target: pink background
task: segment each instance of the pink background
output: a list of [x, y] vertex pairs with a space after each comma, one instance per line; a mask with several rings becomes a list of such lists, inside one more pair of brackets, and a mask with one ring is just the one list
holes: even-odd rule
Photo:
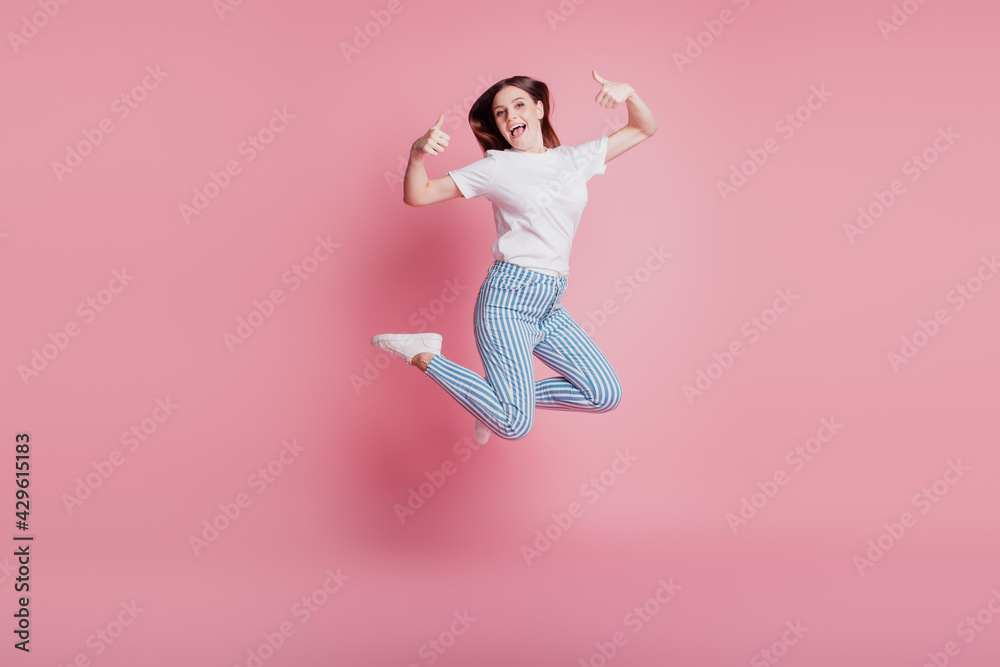
[[[264, 635], [295, 628], [260, 664], [271, 665], [609, 665], [767, 665], [854, 665], [1000, 664], [1000, 596], [1000, 470], [997, 375], [1000, 279], [976, 283], [1000, 250], [996, 213], [998, 10], [988, 1], [904, 3], [915, 14], [885, 38], [878, 26], [894, 14], [891, 0], [838, 2], [461, 2], [404, 0], [393, 16], [385, 3], [243, 2], [220, 18], [211, 2], [70, 2], [16, 49], [9, 38], [42, 9], [32, 0], [3, 3], [1, 264], [3, 539], [0, 579], [4, 665], [162, 665], [253, 665]], [[539, 411], [529, 437], [462, 455], [474, 419], [426, 377], [370, 347], [376, 332], [440, 331], [448, 357], [481, 373], [472, 333], [472, 308], [496, 239], [489, 202], [459, 200], [420, 209], [404, 206], [399, 178], [409, 146], [444, 112], [451, 146], [425, 163], [432, 178], [482, 157], [465, 116], [484, 85], [518, 73], [542, 79], [555, 95], [554, 126], [565, 145], [595, 139], [627, 123], [627, 110], [597, 107], [593, 70], [632, 85], [654, 113], [660, 130], [592, 180], [563, 305], [588, 328], [623, 380], [623, 403], [607, 415]], [[31, 655], [13, 650], [14, 436], [31, 434]], [[779, 148], [724, 202], [716, 185], [773, 136]], [[853, 244], [844, 229], [897, 178], [906, 189]], [[247, 340], [230, 350], [223, 337], [277, 288], [283, 300]], [[449, 461], [455, 473], [403, 524], [393, 508]], [[115, 128], [61, 181], [52, 168], [105, 117]], [[521, 551], [575, 501], [584, 512], [528, 565]], [[189, 223], [179, 211], [231, 160], [241, 169]], [[940, 309], [948, 319], [908, 362], [894, 369], [888, 359]], [[780, 470], [786, 482], [734, 533], [727, 518]], [[843, 426], [800, 470], [785, 455], [815, 436], [824, 417]], [[779, 289], [798, 297], [755, 341], [742, 327], [774, 302]], [[269, 124], [275, 108], [294, 115], [251, 162], [239, 146]], [[775, 123], [807, 102], [812, 85], [831, 93], [789, 137]], [[319, 237], [340, 245], [299, 284], [281, 278], [316, 249]], [[391, 19], [349, 63], [341, 50], [374, 12]], [[113, 102], [143, 81], [148, 66], [165, 74], [125, 118]], [[619, 450], [636, 459], [601, 495], [580, 489], [611, 466]], [[122, 268], [132, 279], [90, 320], [77, 304], [98, 297]], [[25, 383], [18, 371], [51, 336], [66, 345]], [[114, 455], [121, 464], [85, 499], [67, 508], [70, 495]], [[950, 461], [967, 468], [933, 504], [913, 497], [945, 477]], [[294, 440], [300, 451], [265, 486], [255, 474]], [[188, 539], [215, 518], [224, 529], [196, 554]], [[674, 56], [702, 31], [703, 52], [680, 69]], [[861, 573], [856, 563], [880, 537], [890, 548]], [[905, 163], [926, 150], [936, 161], [914, 181]], [[689, 402], [682, 388], [711, 369], [713, 384]], [[745, 350], [726, 368], [709, 366], [736, 340]], [[650, 246], [672, 254], [665, 266], [646, 273]], [[337, 569], [349, 578], [329, 597], [320, 587]], [[229, 524], [218, 516], [239, 497], [251, 500]], [[932, 148], [941, 128], [959, 136], [940, 155]], [[654, 601], [661, 580], [680, 586], [668, 603]], [[960, 308], [953, 289], [970, 281], [977, 294]], [[132, 602], [142, 611], [123, 629], [115, 619]], [[441, 309], [446, 280], [465, 287]], [[655, 610], [635, 633], [634, 606]], [[145, 442], [120, 437], [145, 421]], [[643, 281], [639, 290], [615, 289], [627, 275]], [[435, 313], [426, 328], [415, 324], [420, 307]], [[305, 619], [301, 598], [323, 600]], [[177, 405], [165, 417], [156, 400]], [[74, 321], [78, 336], [57, 335]]]

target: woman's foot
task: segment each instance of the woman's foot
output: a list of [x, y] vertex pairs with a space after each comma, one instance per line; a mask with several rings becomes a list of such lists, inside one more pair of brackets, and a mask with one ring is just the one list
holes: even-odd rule
[[423, 372], [426, 372], [428, 366], [431, 360], [436, 355], [429, 352], [416, 354], [409, 362]]
[[443, 338], [439, 333], [419, 333], [417, 334], [382, 334], [374, 336], [371, 340], [372, 345], [380, 348], [401, 359], [410, 365], [416, 366], [426, 373], [427, 365], [434, 356], [441, 353]]

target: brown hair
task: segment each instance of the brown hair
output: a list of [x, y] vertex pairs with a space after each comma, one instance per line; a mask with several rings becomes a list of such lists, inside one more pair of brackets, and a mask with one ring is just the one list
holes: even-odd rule
[[546, 84], [531, 77], [518, 75], [503, 79], [494, 84], [483, 93], [472, 106], [469, 113], [469, 122], [477, 140], [484, 152], [491, 149], [502, 150], [512, 147], [499, 130], [493, 112], [493, 101], [496, 94], [505, 87], [512, 86], [522, 89], [531, 97], [533, 105], [541, 100], [543, 108], [543, 117], [540, 121], [544, 147], [555, 148], [561, 145], [550, 121], [553, 109], [553, 103]]

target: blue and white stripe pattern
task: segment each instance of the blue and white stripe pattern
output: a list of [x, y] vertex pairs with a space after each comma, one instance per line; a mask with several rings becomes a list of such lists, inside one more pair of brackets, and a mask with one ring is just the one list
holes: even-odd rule
[[[486, 375], [485, 379], [439, 354], [428, 363], [426, 374], [501, 438], [522, 439], [531, 429], [535, 408], [604, 412], [614, 409], [621, 400], [622, 386], [614, 370], [590, 337], [562, 306], [561, 299], [567, 288], [568, 277], [547, 275], [498, 259], [490, 266], [475, 303], [475, 338]], [[531, 354], [562, 375], [535, 382]]]

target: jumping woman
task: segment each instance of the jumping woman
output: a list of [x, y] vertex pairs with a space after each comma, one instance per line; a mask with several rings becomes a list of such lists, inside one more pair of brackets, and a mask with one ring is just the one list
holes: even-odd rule
[[[450, 136], [440, 129], [444, 116], [412, 144], [404, 182], [404, 204], [422, 206], [457, 198], [486, 197], [492, 204], [498, 238], [491, 248], [495, 260], [489, 267], [475, 302], [474, 332], [486, 379], [441, 355], [442, 337], [439, 333], [379, 334], [370, 342], [421, 370], [476, 417], [475, 440], [484, 445], [491, 431], [506, 439], [523, 438], [531, 429], [535, 408], [604, 412], [614, 409], [621, 402], [622, 386], [608, 360], [560, 302], [567, 289], [572, 242], [588, 198], [586, 184], [593, 175], [605, 173], [605, 164], [653, 135], [657, 126], [652, 114], [630, 85], [605, 80], [594, 70], [593, 77], [602, 87], [595, 100], [600, 107], [612, 110], [625, 101], [629, 123], [609, 136], [572, 146], [562, 146], [549, 120], [553, 107], [547, 84], [523, 75], [500, 80], [484, 92], [469, 110], [469, 123], [485, 155], [482, 159], [429, 181], [423, 164], [424, 154], [439, 155], [449, 145]], [[532, 353], [560, 375], [535, 381]]]

